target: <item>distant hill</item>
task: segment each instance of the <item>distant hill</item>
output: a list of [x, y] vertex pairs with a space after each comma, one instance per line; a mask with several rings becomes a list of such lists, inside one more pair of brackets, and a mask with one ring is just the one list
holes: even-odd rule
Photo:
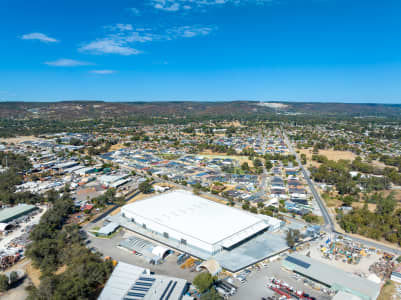
[[46, 119], [67, 120], [102, 118], [124, 116], [142, 116], [146, 117], [159, 116], [179, 117], [200, 116], [235, 116], [259, 114], [319, 115], [344, 116], [365, 116], [388, 117], [401, 117], [401, 104], [390, 105], [382, 104], [356, 104], [334, 103], [313, 103], [291, 102], [267, 102], [245, 101], [217, 102], [197, 102], [185, 101], [163, 102], [114, 102], [92, 101], [62, 101], [60, 102], [0, 102], [0, 118], [25, 119], [37, 118]]

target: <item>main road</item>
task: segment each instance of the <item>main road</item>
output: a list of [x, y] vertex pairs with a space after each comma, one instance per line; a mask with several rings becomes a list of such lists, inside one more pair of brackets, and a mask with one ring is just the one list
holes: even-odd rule
[[323, 202], [312, 181], [308, 172], [304, 167], [300, 160], [298, 155], [294, 149], [285, 132], [283, 130], [282, 132], [283, 136], [286, 143], [291, 154], [293, 154], [296, 158], [304, 177], [308, 184], [311, 192], [317, 203], [322, 213], [322, 215], [324, 219], [325, 226], [327, 231], [331, 232], [335, 230], [333, 221], [332, 220], [328, 212], [326, 207]]
[[290, 152], [290, 153], [294, 155], [307, 182], [309, 186], [310, 190], [322, 213], [324, 220], [324, 229], [327, 233], [332, 234], [334, 233], [350, 239], [356, 242], [358, 242], [370, 247], [374, 247], [383, 251], [391, 252], [401, 256], [401, 250], [375, 242], [375, 241], [368, 239], [356, 237], [336, 231], [335, 227], [334, 222], [329, 214], [325, 205], [320, 195], [316, 189], [314, 184], [310, 177], [309, 173], [302, 164], [297, 153], [296, 153], [284, 130], [282, 128], [282, 134]]

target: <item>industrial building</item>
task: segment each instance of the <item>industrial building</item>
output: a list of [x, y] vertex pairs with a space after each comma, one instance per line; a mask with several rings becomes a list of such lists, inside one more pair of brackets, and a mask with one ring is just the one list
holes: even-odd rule
[[38, 208], [34, 205], [22, 204], [20, 204], [13, 207], [1, 209], [0, 212], [0, 223], [7, 223], [12, 221], [20, 217], [28, 214]]
[[99, 230], [96, 235], [103, 236], [108, 236], [115, 232], [119, 227], [120, 225], [116, 223], [111, 222], [99, 229]]
[[261, 232], [274, 229], [278, 229], [280, 225], [280, 221], [276, 219], [263, 217], [211, 201], [197, 196], [190, 192], [182, 190], [176, 190], [168, 193], [158, 195], [147, 199], [129, 204], [122, 207], [122, 216], [129, 221], [138, 225], [153, 235], [159, 235], [183, 246], [195, 249], [207, 254], [212, 255], [219, 253], [224, 249], [231, 249], [242, 242]]
[[351, 297], [343, 298], [344, 295], [353, 295], [353, 298], [365, 300], [376, 300], [380, 292], [380, 284], [372, 281], [346, 272], [306, 256], [298, 254], [292, 254], [284, 259], [282, 263], [283, 267], [307, 278], [334, 290], [339, 293], [337, 299], [352, 299]]
[[150, 270], [121, 262], [119, 262], [108, 280], [99, 297], [98, 300], [162, 300], [177, 300], [186, 299], [185, 294], [189, 285], [186, 280], [172, 277], [151, 274]]

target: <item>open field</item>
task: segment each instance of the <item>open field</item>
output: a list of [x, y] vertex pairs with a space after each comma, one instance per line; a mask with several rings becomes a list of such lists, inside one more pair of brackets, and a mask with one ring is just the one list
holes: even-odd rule
[[[323, 155], [327, 157], [330, 161], [331, 160], [337, 161], [342, 159], [345, 160], [349, 160], [351, 161], [355, 159], [356, 155], [353, 153], [349, 151], [345, 151], [327, 150], [319, 150], [319, 155]], [[312, 164], [312, 165], [317, 167], [321, 164], [314, 161], [312, 161], [312, 157], [313, 153], [312, 148], [308, 148], [310, 149], [302, 149], [298, 150], [300, 154], [305, 154], [307, 158], [308, 163]]]
[[234, 121], [230, 122], [226, 122], [222, 124], [226, 126], [241, 127], [245, 127], [238, 121]]
[[214, 158], [219, 158], [223, 159], [228, 158], [236, 160], [241, 164], [245, 162], [247, 162], [251, 168], [252, 166], [253, 168], [253, 162], [250, 160], [249, 160], [247, 156], [231, 155], [225, 155], [221, 153], [213, 152], [209, 150], [206, 150], [206, 151], [199, 153], [198, 154], [198, 155], [203, 156], [207, 158], [213, 159]]
[[17, 144], [26, 141], [34, 140], [38, 140], [38, 138], [34, 136], [18, 136], [20, 137], [4, 138], [0, 138], [0, 143], [4, 143], [2, 142], [9, 144], [13, 144], [11, 143]]
[[[352, 205], [353, 208], [362, 208], [364, 206], [364, 202], [353, 202]], [[368, 203], [368, 209], [369, 211], [374, 212], [376, 209], [376, 204], [372, 203]]]
[[127, 148], [122, 144], [116, 144], [114, 145], [113, 145], [110, 147], [110, 151], [115, 151], [120, 149]]
[[392, 167], [390, 166], [386, 166], [384, 163], [377, 160], [372, 160], [372, 164], [373, 166], [378, 168], [383, 169], [386, 167]]

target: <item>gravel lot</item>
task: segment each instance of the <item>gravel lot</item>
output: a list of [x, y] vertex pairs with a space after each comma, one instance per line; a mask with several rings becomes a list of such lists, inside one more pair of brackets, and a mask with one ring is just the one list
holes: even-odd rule
[[284, 271], [281, 267], [281, 262], [282, 261], [278, 260], [273, 262], [269, 263], [267, 267], [263, 268], [259, 271], [254, 271], [248, 276], [247, 281], [241, 284], [236, 279], [234, 284], [238, 286], [238, 292], [233, 296], [229, 299], [237, 300], [250, 299], [262, 299], [260, 298], [274, 295], [274, 292], [270, 290], [267, 286], [268, 278], [273, 277], [284, 281], [296, 289], [301, 290], [315, 297], [320, 300], [328, 300], [332, 298], [326, 294], [324, 294], [309, 287], [303, 283], [303, 280], [296, 280], [291, 272]]

